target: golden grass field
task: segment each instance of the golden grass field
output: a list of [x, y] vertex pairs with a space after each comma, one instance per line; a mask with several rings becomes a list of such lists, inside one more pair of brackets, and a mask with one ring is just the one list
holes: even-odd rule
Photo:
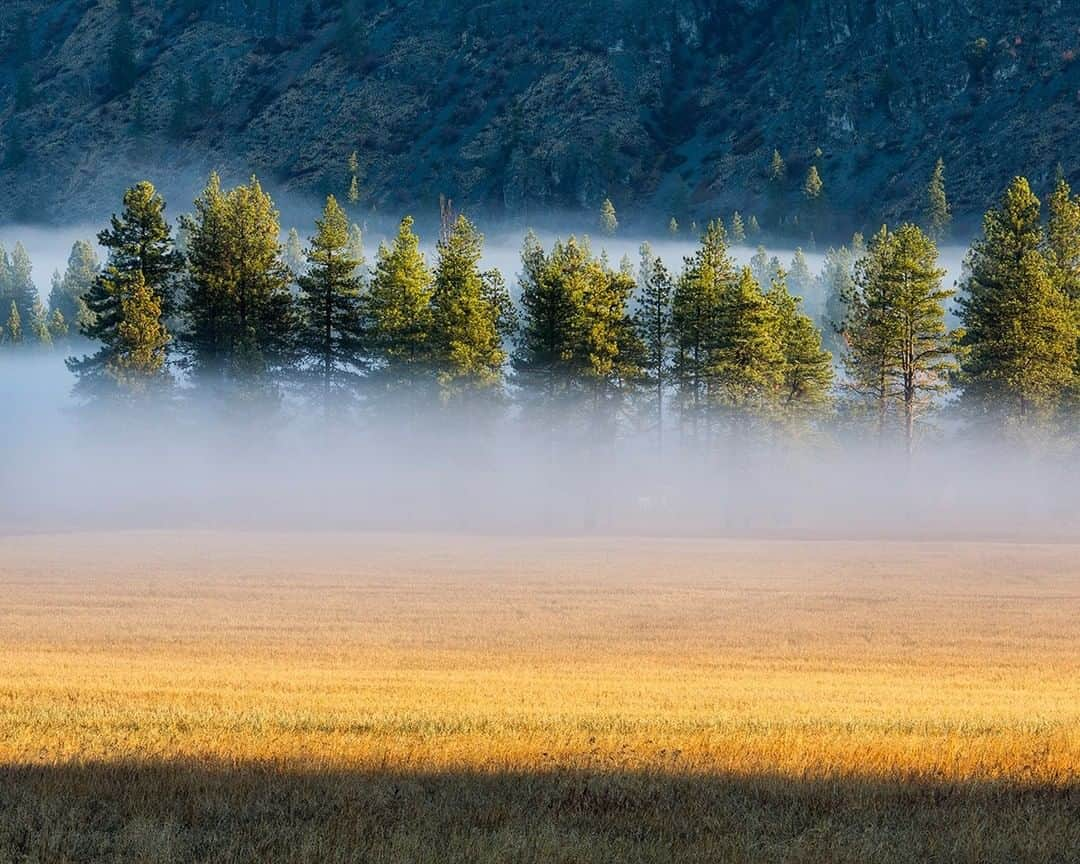
[[228, 533], [116, 533], [0, 537], [0, 862], [918, 862], [1080, 862], [1080, 547], [1073, 545], [501, 538]]

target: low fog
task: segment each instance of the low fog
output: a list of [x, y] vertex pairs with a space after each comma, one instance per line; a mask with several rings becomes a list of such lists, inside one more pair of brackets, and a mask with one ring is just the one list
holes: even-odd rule
[[1080, 539], [1080, 491], [1074, 460], [1042, 447], [1000, 447], [942, 427], [926, 426], [911, 463], [899, 447], [879, 447], [857, 428], [822, 436], [787, 439], [736, 439], [719, 432], [708, 441], [688, 442], [670, 417], [661, 449], [654, 428], [626, 423], [615, 440], [599, 436], [570, 417], [528, 418], [510, 406], [490, 415], [458, 414], [437, 405], [425, 411], [387, 406], [333, 420], [316, 407], [287, 400], [273, 408], [241, 411], [179, 399], [166, 406], [147, 404], [98, 413], [76, 408], [70, 397], [71, 380], [59, 355], [8, 355], [0, 372], [3, 444], [0, 450], [0, 528], [5, 533], [104, 529], [199, 528], [342, 529], [487, 533], [610, 534], [799, 538]]

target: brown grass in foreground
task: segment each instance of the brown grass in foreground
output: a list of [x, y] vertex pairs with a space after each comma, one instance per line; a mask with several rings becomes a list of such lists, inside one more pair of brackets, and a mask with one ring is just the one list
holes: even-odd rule
[[117, 534], [0, 538], [0, 861], [256, 862], [417, 861], [1080, 862], [1080, 548], [1075, 546], [500, 539], [229, 534]]

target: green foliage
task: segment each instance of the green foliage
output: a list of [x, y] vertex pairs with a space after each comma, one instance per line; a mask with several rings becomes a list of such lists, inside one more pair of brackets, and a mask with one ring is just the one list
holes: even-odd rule
[[[109, 227], [98, 235], [98, 241], [108, 252], [108, 262], [104, 270], [98, 273], [84, 297], [87, 311], [81, 323], [82, 335], [100, 345], [96, 353], [80, 358], [68, 358], [68, 367], [79, 377], [78, 391], [89, 397], [146, 391], [152, 382], [159, 382], [165, 377], [164, 362], [169, 339], [163, 321], [173, 307], [177, 281], [183, 262], [174, 245], [170, 227], [164, 217], [165, 203], [150, 182], [143, 181], [130, 188], [124, 195], [122, 213], [111, 218]], [[86, 250], [80, 248], [78, 267], [90, 266]]]
[[939, 157], [927, 189], [926, 218], [927, 232], [932, 240], [939, 244], [947, 238], [952, 220], [951, 209], [947, 199], [944, 172], [944, 162]]
[[[49, 297], [49, 308], [54, 315], [59, 314], [69, 329], [73, 325], [79, 330], [90, 323], [90, 313], [84, 298], [91, 289], [100, 271], [100, 263], [93, 245], [87, 241], [80, 240], [75, 242], [72, 247], [65, 272], [61, 278], [54, 277], [52, 288]], [[60, 340], [65, 337], [54, 332], [54, 339]]]
[[1044, 254], [1045, 236], [1040, 222], [1041, 206], [1025, 178], [1017, 177], [1007, 189], [999, 205], [985, 214], [982, 237], [973, 246], [968, 259], [969, 274], [959, 304], [964, 330], [962, 342], [966, 352], [962, 363], [964, 403], [978, 416], [1008, 425], [1026, 425], [1032, 417], [1055, 407], [1074, 378], [1077, 362], [1077, 314], [1060, 276], [1055, 280], [1056, 259], [1065, 260], [1072, 243], [1067, 240], [1065, 207], [1054, 227], [1056, 253]]
[[672, 326], [674, 337], [674, 381], [678, 392], [681, 412], [695, 424], [703, 417], [710, 400], [715, 394], [714, 355], [719, 337], [721, 307], [726, 291], [736, 278], [735, 268], [728, 251], [725, 231], [721, 223], [714, 221], [709, 224], [694, 256], [686, 260], [684, 268], [676, 283], [672, 303]]
[[744, 243], [747, 237], [746, 230], [743, 220], [739, 212], [735, 211], [732, 216], [731, 221], [731, 230], [730, 235], [733, 243], [738, 244]]
[[430, 366], [432, 350], [432, 275], [419, 248], [419, 239], [413, 231], [413, 218], [404, 217], [392, 245], [380, 245], [367, 302], [367, 313], [372, 331], [371, 347], [378, 373], [386, 384], [413, 385], [419, 382]]
[[356, 274], [362, 262], [350, 247], [349, 221], [333, 196], [329, 196], [306, 255], [308, 267], [298, 281], [300, 290], [298, 305], [300, 312], [298, 342], [311, 371], [320, 383], [326, 407], [335, 394], [355, 388], [363, 365], [364, 324], [360, 281]]
[[489, 390], [501, 384], [502, 368], [506, 360], [500, 327], [501, 301], [492, 292], [479, 268], [484, 240], [466, 216], [459, 216], [438, 245], [432, 300], [433, 349], [438, 380], [445, 398], [479, 390]]
[[779, 395], [782, 407], [790, 414], [806, 415], [828, 403], [830, 399], [833, 376], [831, 355], [822, 346], [821, 334], [815, 327], [810, 317], [800, 310], [800, 298], [789, 293], [782, 272], [771, 283], [765, 295], [772, 308], [783, 360], [782, 377]]
[[603, 233], [608, 236], [613, 236], [616, 232], [618, 228], [618, 221], [615, 209], [610, 199], [605, 198], [602, 204], [600, 214], [600, 226]]
[[803, 193], [806, 198], [811, 201], [816, 201], [821, 197], [824, 187], [823, 183], [816, 165], [811, 165], [806, 176], [803, 187]]
[[189, 365], [202, 384], [233, 385], [242, 396], [273, 393], [272, 374], [292, 362], [292, 337], [295, 325], [289, 285], [293, 277], [282, 259], [279, 217], [272, 201], [254, 177], [246, 184], [224, 192], [214, 173], [195, 204], [195, 214], [181, 219], [188, 238], [188, 284], [183, 310], [186, 327], [182, 337]]
[[22, 318], [14, 301], [12, 301], [9, 308], [9, 313], [5, 323], [4, 334], [4, 340], [7, 344], [16, 345], [22, 343]]
[[849, 305], [854, 287], [855, 254], [847, 247], [843, 246], [828, 249], [825, 256], [821, 279], [824, 302], [820, 323], [824, 344], [837, 360], [841, 358], [845, 349], [841, 336], [849, 311]]
[[787, 174], [787, 166], [779, 151], [774, 149], [767, 172], [767, 177], [771, 184], [775, 186], [780, 186], [785, 182]]
[[871, 242], [867, 255], [858, 263], [845, 326], [847, 349], [845, 363], [853, 389], [871, 399], [877, 412], [879, 434], [884, 434], [888, 415], [894, 406], [901, 410], [904, 420], [904, 436], [909, 453], [914, 445], [914, 420], [930, 406], [932, 396], [943, 391], [953, 370], [954, 337], [946, 331], [944, 303], [953, 293], [941, 286], [944, 271], [937, 266], [938, 252], [932, 240], [915, 225], [907, 224], [894, 233], [883, 227]]

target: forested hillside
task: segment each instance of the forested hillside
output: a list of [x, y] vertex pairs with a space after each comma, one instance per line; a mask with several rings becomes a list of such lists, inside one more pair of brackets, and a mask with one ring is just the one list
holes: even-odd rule
[[[348, 166], [354, 152], [359, 202], [394, 215], [447, 195], [472, 212], [532, 214], [551, 207], [596, 209], [609, 196], [624, 217], [639, 214], [658, 226], [740, 211], [758, 216], [766, 230], [837, 235], [920, 212], [930, 171], [940, 156], [948, 168], [951, 199], [959, 225], [970, 225], [1015, 173], [1025, 173], [1044, 192], [1059, 161], [1070, 178], [1080, 169], [1080, 140], [1073, 132], [1080, 109], [1080, 7], [1057, 0], [554, 0], [489, 0], [8, 0], [0, 6], [0, 218], [63, 221], [102, 215], [120, 187], [152, 173], [166, 192], [189, 198], [213, 167], [236, 180], [256, 171], [277, 190], [346, 196], [353, 175]], [[821, 196], [805, 195], [810, 167], [819, 171]], [[774, 150], [784, 159], [781, 176], [770, 175]]]

